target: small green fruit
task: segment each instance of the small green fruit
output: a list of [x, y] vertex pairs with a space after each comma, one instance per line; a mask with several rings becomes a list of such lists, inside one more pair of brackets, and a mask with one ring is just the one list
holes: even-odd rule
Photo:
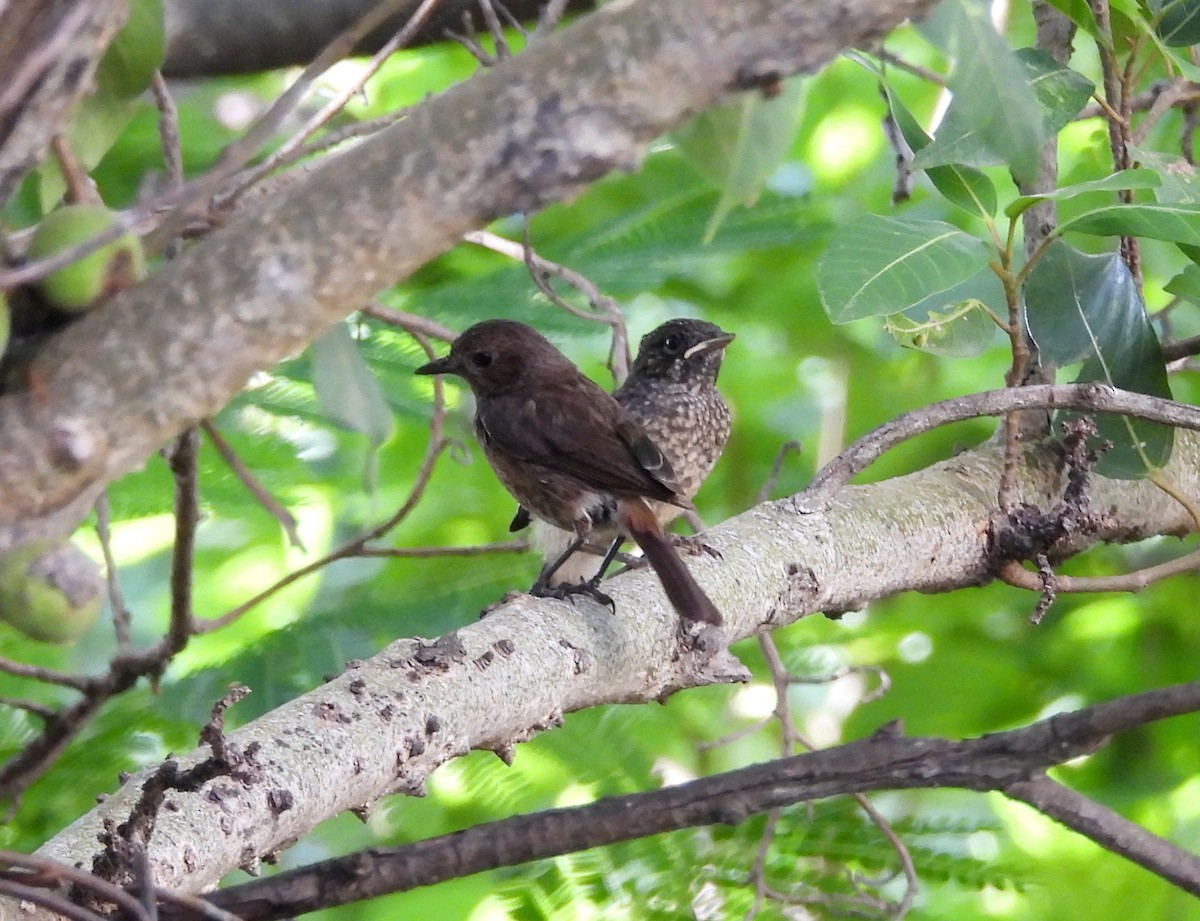
[[49, 643], [65, 644], [78, 640], [95, 622], [101, 608], [104, 585], [99, 569], [95, 562], [72, 543], [53, 544], [42, 542], [21, 547], [0, 558], [0, 618], [33, 639]]
[[[38, 288], [53, 305], [67, 312], [83, 312], [120, 290], [133, 284], [146, 276], [144, 249], [135, 234], [127, 233], [70, 265], [51, 273], [36, 283]], [[29, 247], [29, 258], [36, 259], [47, 257], [88, 240], [113, 225], [116, 216], [101, 205], [77, 204], [65, 206], [45, 216], [35, 231]]]

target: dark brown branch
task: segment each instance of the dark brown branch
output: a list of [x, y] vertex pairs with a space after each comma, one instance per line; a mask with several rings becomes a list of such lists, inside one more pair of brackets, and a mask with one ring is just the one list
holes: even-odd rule
[[515, 817], [401, 847], [364, 851], [214, 893], [208, 900], [247, 921], [266, 921], [418, 887], [486, 870], [679, 829], [719, 823], [736, 825], [752, 815], [800, 802], [876, 790], [958, 787], [976, 791], [1006, 791], [1080, 830], [1102, 846], [1128, 855], [1187, 891], [1200, 894], [1200, 859], [1080, 797], [1050, 796], [1044, 785], [1029, 783], [1048, 768], [1096, 750], [1112, 734], [1165, 718], [1200, 710], [1200, 681], [1138, 694], [1041, 721], [1026, 727], [963, 741], [897, 737], [889, 733], [652, 792], [606, 798], [592, 804]]
[[1071, 409], [1101, 412], [1114, 412], [1189, 429], [1200, 430], [1200, 408], [1138, 393], [1118, 390], [1103, 384], [1088, 383], [1063, 385], [1038, 385], [989, 391], [938, 402], [898, 417], [859, 439], [818, 472], [805, 492], [811, 493], [833, 489], [846, 483], [892, 447], [912, 437], [950, 423], [1022, 409]]
[[1037, 774], [1029, 779], [1008, 786], [1002, 791], [1009, 797], [1022, 801], [1071, 829], [1141, 866], [1193, 895], [1200, 895], [1200, 860], [1172, 843], [1152, 834], [1119, 814], [1042, 774]]
[[175, 538], [171, 560], [170, 581], [171, 607], [165, 654], [168, 657], [184, 648], [193, 632], [192, 584], [196, 529], [200, 519], [197, 467], [199, 439], [198, 429], [192, 427], [179, 437], [168, 453], [168, 462], [175, 479], [174, 515], [175, 519]]

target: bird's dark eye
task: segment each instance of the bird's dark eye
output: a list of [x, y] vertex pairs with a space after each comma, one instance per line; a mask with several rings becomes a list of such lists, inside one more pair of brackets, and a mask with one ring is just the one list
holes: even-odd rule
[[473, 365], [479, 368], [487, 368], [493, 362], [493, 357], [490, 352], [482, 351], [477, 351], [471, 354], [470, 359]]
[[680, 351], [683, 345], [683, 341], [681, 337], [676, 335], [668, 335], [663, 342], [663, 349], [669, 354], [674, 354]]

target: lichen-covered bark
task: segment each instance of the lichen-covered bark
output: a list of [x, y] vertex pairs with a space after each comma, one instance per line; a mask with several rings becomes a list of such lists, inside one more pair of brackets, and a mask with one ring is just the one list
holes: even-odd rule
[[338, 319], [496, 216], [568, 198], [610, 170], [636, 167], [647, 143], [694, 113], [761, 79], [818, 68], [846, 47], [873, 41], [908, 16], [932, 7], [932, 0], [630, 0], [609, 5], [414, 110], [407, 120], [314, 170], [303, 180], [252, 207], [153, 275], [53, 338], [30, 369], [28, 390], [0, 396], [0, 551], [33, 537], [66, 534], [78, 523], [106, 483], [139, 465], [168, 438], [224, 405], [253, 373], [300, 349]]

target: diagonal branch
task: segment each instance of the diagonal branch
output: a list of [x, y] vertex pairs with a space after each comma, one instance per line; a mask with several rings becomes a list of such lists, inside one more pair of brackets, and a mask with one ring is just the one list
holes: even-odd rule
[[525, 52], [414, 108], [407, 119], [332, 157], [298, 181], [250, 207], [148, 278], [56, 335], [44, 347], [27, 372], [38, 391], [0, 395], [0, 551], [37, 537], [64, 535], [83, 518], [106, 483], [142, 464], [161, 444], [230, 401], [252, 373], [294, 353], [342, 317], [496, 217], [567, 199], [612, 170], [634, 168], [652, 140], [693, 114], [768, 79], [819, 68], [847, 47], [872, 42], [905, 19], [930, 9], [933, 0], [820, 0], [633, 0], [602, 9], [532, 43]]

